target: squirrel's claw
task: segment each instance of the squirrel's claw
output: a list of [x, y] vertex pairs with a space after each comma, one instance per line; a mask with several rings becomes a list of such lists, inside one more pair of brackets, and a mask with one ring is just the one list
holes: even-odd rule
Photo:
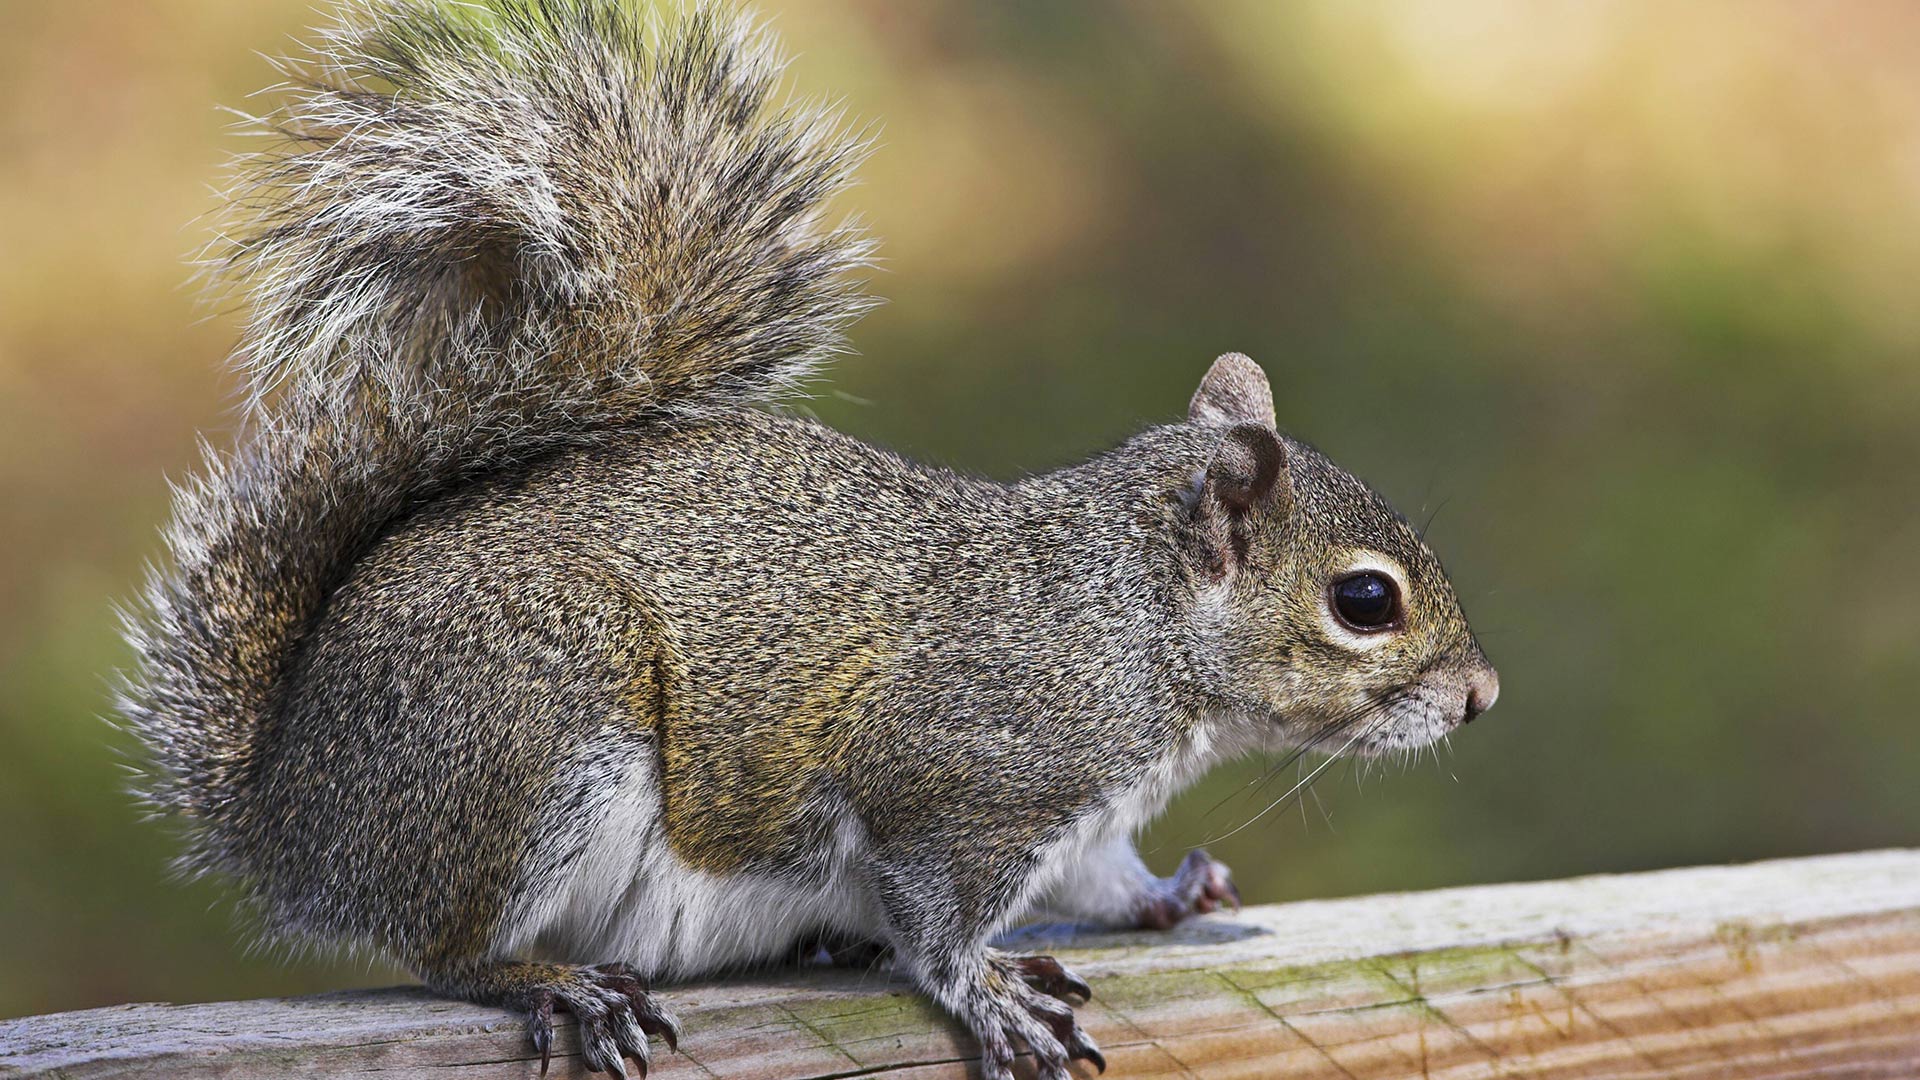
[[[1083, 1059], [1093, 1064], [1099, 1073], [1105, 1073], [1106, 1062], [1103, 1054], [1095, 1043], [1079, 1026], [1071, 1010], [1062, 1014], [1036, 1013], [1050, 1028], [1065, 1050], [1067, 1060]], [[1083, 987], [1086, 985], [1069, 973], [1065, 976]], [[1036, 957], [1052, 963], [1056, 969], [1060, 966], [1048, 957]]]
[[1183, 862], [1180, 872], [1176, 874], [1176, 882], [1185, 874], [1197, 880], [1200, 894], [1199, 902], [1206, 905], [1202, 910], [1209, 911], [1223, 903], [1237, 913], [1242, 907], [1240, 893], [1231, 878], [1231, 873], [1227, 865], [1214, 859], [1203, 849], [1193, 849]]
[[1136, 925], [1143, 929], [1170, 929], [1192, 915], [1211, 913], [1224, 904], [1237, 912], [1241, 909], [1241, 895], [1231, 879], [1230, 867], [1212, 858], [1204, 849], [1195, 849], [1188, 854], [1173, 877], [1159, 881], [1141, 903], [1136, 915]]
[[1014, 966], [1028, 985], [1062, 1001], [1077, 995], [1082, 1002], [1091, 1000], [1092, 992], [1089, 985], [1050, 956], [1030, 955], [1014, 959]]
[[[593, 970], [601, 974], [601, 985], [623, 997], [634, 1022], [645, 1035], [660, 1037], [670, 1049], [677, 1052], [679, 1032], [677, 1021], [656, 1004], [646, 984], [628, 964], [615, 963], [594, 966]], [[639, 1057], [641, 1075], [645, 1077], [648, 1063], [643, 1052]]]
[[532, 1042], [541, 1055], [540, 1075], [543, 1079], [549, 1071], [553, 1033], [552, 1019], [554, 1000], [552, 992], [548, 990], [539, 990], [534, 993], [531, 1005], [528, 1027]]
[[1063, 1040], [1069, 1060], [1078, 1059], [1086, 1060], [1094, 1066], [1097, 1073], [1104, 1074], [1108, 1065], [1103, 1054], [1090, 1038], [1076, 1028], [1073, 1034]]
[[1036, 1080], [1071, 1080], [1069, 1062], [1080, 1058], [1104, 1072], [1105, 1056], [1078, 1024], [1069, 997], [1090, 998], [1089, 986], [1050, 956], [988, 952], [989, 975], [985, 983], [968, 996], [961, 1013], [982, 1045], [982, 1076], [988, 1080], [1013, 1080], [1012, 1064], [1018, 1045], [1023, 1042], [1034, 1058]]
[[649, 1036], [659, 1035], [671, 1049], [677, 1050], [679, 1027], [673, 1017], [658, 1006], [637, 973], [625, 964], [607, 964], [590, 967], [566, 968], [525, 993], [529, 1035], [541, 1058], [541, 1075], [544, 1079], [550, 1068], [553, 1040], [553, 1015], [556, 1007], [573, 1013], [578, 1022], [581, 1060], [588, 1070], [625, 1078], [629, 1076], [625, 1061], [632, 1060], [635, 1073], [644, 1080], [650, 1070]]

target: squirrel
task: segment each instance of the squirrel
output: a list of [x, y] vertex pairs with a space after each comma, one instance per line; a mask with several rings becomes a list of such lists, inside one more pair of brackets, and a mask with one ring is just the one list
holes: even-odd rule
[[653, 983], [787, 960], [802, 943], [873, 944], [978, 1038], [986, 1080], [1008, 1080], [1016, 1053], [1031, 1053], [1042, 1080], [1065, 1080], [1075, 1059], [1106, 1067], [1072, 1010], [1090, 988], [1054, 959], [994, 947], [1003, 929], [1036, 916], [1159, 928], [1239, 899], [1227, 868], [1198, 850], [1167, 880], [1148, 872], [1131, 836], [1213, 763], [1273, 741], [1362, 755], [1425, 745], [1491, 706], [1499, 686], [1438, 561], [1411, 526], [1366, 485], [1278, 427], [1268, 376], [1239, 353], [1215, 360], [1179, 421], [1150, 427], [1082, 464], [1004, 484], [913, 462], [779, 407], [843, 347], [846, 328], [873, 303], [860, 279], [874, 248], [861, 227], [824, 220], [868, 145], [832, 110], [783, 98], [779, 45], [751, 17], [710, 3], [658, 20], [612, 0], [389, 1], [351, 7], [302, 63], [286, 103], [261, 121], [278, 140], [242, 165], [220, 268], [250, 305], [233, 359], [245, 386], [235, 441], [176, 489], [165, 554], [126, 619], [133, 654], [117, 707], [144, 747], [139, 795], [183, 827], [183, 869], [235, 879], [267, 939], [364, 950], [404, 964], [435, 992], [518, 1011], [547, 1070], [556, 1008], [575, 1015], [588, 1070], [646, 1073], [651, 1036], [675, 1046], [679, 1030]]

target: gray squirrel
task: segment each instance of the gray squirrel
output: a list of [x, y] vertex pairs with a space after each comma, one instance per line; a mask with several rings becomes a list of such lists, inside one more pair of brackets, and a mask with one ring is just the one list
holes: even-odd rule
[[1211, 764], [1274, 740], [1368, 755], [1424, 745], [1490, 707], [1499, 687], [1438, 562], [1403, 517], [1311, 447], [1279, 433], [1266, 374], [1244, 355], [1220, 356], [1178, 422], [1152, 427], [1083, 464], [1005, 484], [921, 465], [769, 406], [814, 375], [870, 301], [859, 282], [870, 240], [821, 216], [866, 149], [828, 109], [782, 102], [777, 47], [750, 19], [706, 5], [657, 25], [613, 0], [404, 1], [349, 8], [266, 125], [280, 139], [244, 165], [225, 268], [251, 306], [236, 358], [247, 392], [236, 442], [177, 490], [166, 559], [127, 618], [134, 655], [119, 709], [146, 749], [141, 795], [184, 825], [186, 870], [236, 879], [268, 938], [368, 950], [405, 964], [436, 992], [520, 1011], [546, 1070], [556, 1008], [575, 1014], [588, 1069], [646, 1072], [650, 1036], [678, 1037], [650, 984], [777, 961], [806, 941], [876, 944], [979, 1039], [986, 1080], [1005, 1080], [1023, 1049], [1046, 1080], [1104, 1061], [1070, 1008], [1090, 988], [1053, 959], [993, 948], [998, 932], [1035, 915], [1122, 926], [1163, 926], [1238, 899], [1226, 868], [1197, 850], [1169, 880], [1147, 871], [1130, 837]]

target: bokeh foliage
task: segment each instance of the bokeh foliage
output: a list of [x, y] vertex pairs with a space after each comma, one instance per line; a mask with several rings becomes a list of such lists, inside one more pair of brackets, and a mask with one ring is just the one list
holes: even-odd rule
[[[1500, 707], [1430, 758], [1400, 770], [1334, 765], [1311, 797], [1216, 844], [1255, 901], [1906, 844], [1920, 836], [1920, 573], [1920, 305], [1920, 9], [1896, 3], [1357, 4], [833, 1], [776, 10], [802, 89], [843, 95], [852, 113], [881, 121], [883, 145], [849, 202], [886, 239], [885, 307], [866, 321], [816, 411], [849, 431], [952, 465], [1005, 477], [1070, 461], [1179, 410], [1213, 353], [1248, 351], [1273, 375], [1283, 426], [1321, 445], [1424, 522], [1504, 678]], [[230, 390], [216, 364], [234, 335], [234, 312], [197, 309], [180, 256], [203, 243], [218, 162], [243, 145], [216, 111], [276, 78], [262, 58], [315, 17], [305, 0], [7, 6], [0, 23], [0, 537], [0, 1016], [153, 997], [182, 1000], [310, 990], [392, 978], [359, 965], [249, 953], [218, 887], [168, 882], [166, 830], [137, 821], [106, 712], [105, 674], [124, 660], [108, 603], [130, 592], [198, 428], [221, 440]], [[1146, 839], [1156, 864], [1241, 824], [1293, 780], [1256, 760], [1221, 772], [1181, 801]]]

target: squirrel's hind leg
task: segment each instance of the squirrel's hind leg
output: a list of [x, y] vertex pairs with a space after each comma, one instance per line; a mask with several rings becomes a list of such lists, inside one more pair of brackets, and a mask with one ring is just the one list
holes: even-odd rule
[[631, 1058], [641, 1078], [647, 1076], [650, 1060], [648, 1036], [660, 1036], [670, 1049], [677, 1049], [679, 1023], [659, 1005], [638, 975], [626, 964], [573, 965], [508, 960], [474, 962], [431, 973], [426, 980], [435, 991], [483, 1004], [497, 1005], [526, 1014], [529, 1036], [541, 1056], [541, 1075], [546, 1075], [552, 1051], [554, 1010], [570, 1011], [577, 1019], [581, 1057], [588, 1070], [626, 1077], [624, 1058]]

